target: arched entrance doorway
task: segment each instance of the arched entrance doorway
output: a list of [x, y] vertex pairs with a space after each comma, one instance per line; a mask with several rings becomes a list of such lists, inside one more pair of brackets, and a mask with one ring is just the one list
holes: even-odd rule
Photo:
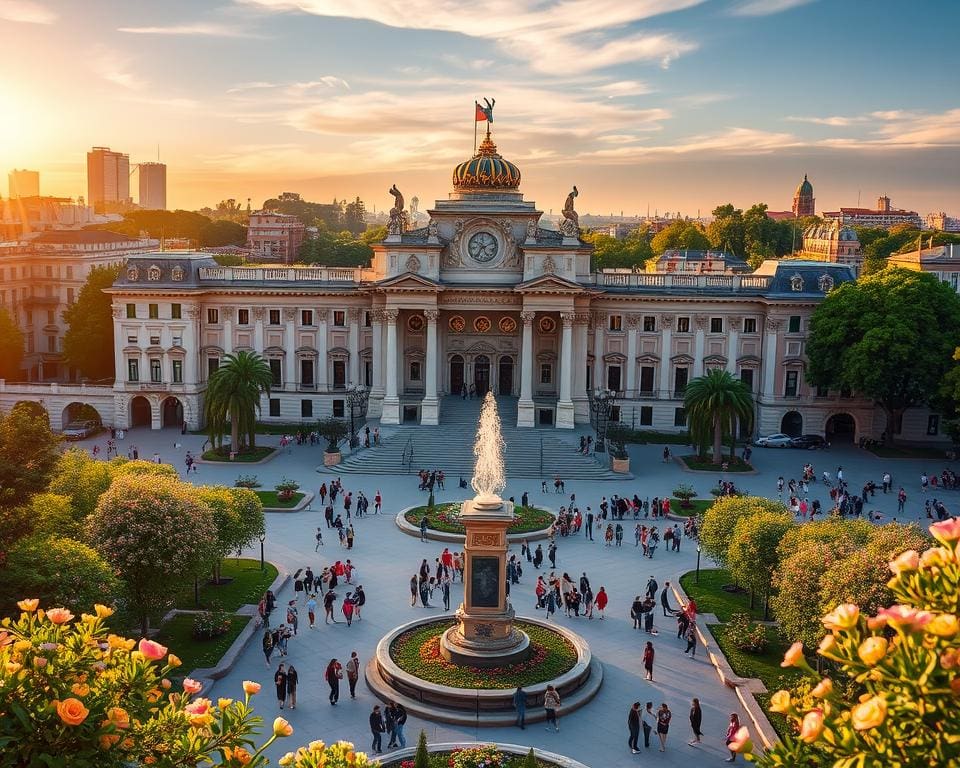
[[70, 424], [85, 421], [92, 421], [98, 424], [102, 424], [102, 418], [98, 411], [92, 406], [88, 404], [77, 402], [72, 402], [65, 407], [62, 414], [62, 423], [65, 427]]
[[855, 439], [856, 427], [855, 421], [851, 415], [846, 413], [833, 414], [827, 421], [825, 431], [828, 442], [853, 443]]
[[136, 396], [131, 402], [130, 423], [131, 427], [143, 426], [152, 427], [152, 411], [150, 403], [144, 396]]
[[498, 368], [498, 394], [507, 396], [512, 395], [513, 389], [513, 376], [514, 362], [512, 356], [502, 356], [499, 361]]
[[802, 415], [796, 411], [789, 411], [783, 417], [781, 423], [781, 432], [791, 437], [799, 437], [803, 432], [803, 422]]
[[162, 402], [161, 416], [162, 420], [161, 422], [163, 427], [180, 427], [183, 425], [184, 417], [183, 405], [179, 399], [175, 397], [168, 397]]
[[488, 356], [484, 355], [478, 355], [474, 360], [473, 368], [474, 370], [474, 384], [477, 396], [481, 397], [485, 395], [490, 386], [490, 361]]
[[461, 355], [458, 354], [451, 356], [449, 365], [450, 393], [456, 395], [461, 393], [464, 383], [464, 360]]

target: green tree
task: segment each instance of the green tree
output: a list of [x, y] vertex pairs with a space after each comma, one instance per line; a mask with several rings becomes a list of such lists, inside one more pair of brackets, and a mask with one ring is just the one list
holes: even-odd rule
[[0, 306], [0, 379], [5, 379], [9, 381], [15, 381], [23, 378], [21, 367], [24, 354], [24, 335], [15, 318], [8, 310], [6, 306]]
[[353, 202], [349, 203], [344, 207], [343, 220], [343, 226], [354, 235], [359, 235], [365, 231], [366, 227], [366, 211], [364, 202], [357, 196]]
[[960, 342], [960, 298], [952, 288], [932, 274], [893, 268], [842, 285], [828, 294], [813, 313], [806, 350], [809, 360], [807, 375], [809, 383], [838, 390], [848, 388], [875, 401], [886, 414], [886, 439], [892, 443], [898, 422], [906, 409], [926, 402], [936, 395], [944, 376], [950, 368], [952, 354]]
[[539, 768], [539, 764], [535, 756], [534, 750], [531, 746], [524, 760], [522, 768]]
[[217, 447], [222, 447], [222, 438], [228, 419], [230, 423], [231, 450], [238, 451], [242, 448], [241, 435], [246, 436], [246, 444], [252, 450], [255, 446], [256, 416], [260, 409], [260, 393], [269, 394], [272, 380], [270, 367], [261, 355], [247, 351], [240, 351], [225, 356], [221, 365], [209, 378], [204, 404], [205, 416], [211, 441]]
[[778, 546], [778, 557], [781, 562], [791, 556], [806, 543], [813, 542], [825, 548], [831, 548], [840, 543], [847, 550], [862, 547], [867, 543], [875, 527], [867, 521], [860, 519], [848, 519], [837, 517], [829, 517], [791, 528], [784, 536]]
[[24, 504], [31, 495], [46, 490], [59, 457], [58, 448], [61, 438], [50, 430], [49, 421], [45, 413], [38, 414], [31, 403], [18, 403], [7, 413], [0, 412], [0, 506], [15, 506]]
[[67, 537], [77, 540], [82, 540], [83, 524], [84, 516], [78, 516], [74, 509], [70, 496], [47, 492], [37, 494], [30, 499], [28, 506], [30, 511], [34, 535]]
[[714, 248], [731, 253], [742, 258], [746, 255], [746, 233], [743, 215], [743, 211], [728, 203], [717, 207], [712, 211], [713, 219], [706, 230], [711, 244]]
[[713, 463], [718, 465], [723, 462], [722, 443], [725, 429], [731, 436], [736, 434], [738, 421], [748, 432], [752, 427], [754, 404], [751, 392], [744, 383], [724, 370], [712, 369], [706, 375], [690, 380], [684, 393], [684, 408], [687, 413], [691, 437], [702, 453], [712, 437]]
[[198, 498], [210, 507], [216, 529], [216, 540], [212, 551], [213, 559], [213, 577], [215, 583], [219, 583], [221, 577], [220, 570], [223, 560], [226, 556], [247, 546], [266, 529], [262, 504], [258, 496], [251, 490], [239, 488], [229, 488], [222, 486], [203, 486], [197, 489]]
[[127, 475], [117, 478], [100, 498], [95, 513], [87, 519], [85, 534], [92, 546], [107, 560], [124, 583], [133, 614], [139, 619], [142, 635], [147, 636], [150, 617], [169, 607], [178, 591], [202, 572], [211, 563], [216, 539], [216, 531], [211, 510], [197, 495], [195, 487], [171, 478]]
[[700, 528], [699, 540], [704, 552], [720, 565], [726, 567], [729, 563], [728, 554], [737, 522], [742, 518], [766, 512], [779, 513], [786, 513], [787, 509], [782, 502], [755, 496], [729, 496], [718, 498], [704, 513]]
[[653, 256], [653, 252], [646, 237], [637, 230], [629, 234], [626, 238], [618, 239], [605, 233], [597, 232], [585, 232], [581, 239], [593, 245], [592, 264], [594, 269], [617, 268], [633, 268], [642, 269], [646, 261]]
[[736, 522], [728, 551], [728, 565], [735, 582], [748, 587], [753, 591], [769, 598], [775, 571], [779, 563], [778, 546], [784, 535], [795, 525], [792, 517], [789, 513], [776, 511], [764, 511], [753, 515], [740, 517]]
[[699, 223], [677, 219], [654, 236], [650, 242], [652, 253], [658, 256], [669, 250], [709, 250], [710, 242]]
[[71, 506], [81, 519], [93, 512], [100, 497], [109, 487], [113, 478], [112, 463], [95, 460], [85, 451], [78, 449], [71, 449], [64, 452], [59, 459], [49, 487], [51, 493], [63, 495], [71, 500]]
[[201, 226], [199, 232], [199, 239], [200, 247], [218, 247], [230, 245], [244, 245], [247, 240], [247, 227], [235, 222], [223, 219], [225, 220], [212, 221]]
[[381, 242], [386, 238], [388, 233], [386, 225], [381, 225], [370, 227], [360, 235], [360, 240], [369, 245]]
[[413, 763], [413, 768], [430, 768], [430, 760], [426, 735], [422, 729], [418, 738], [418, 742]]
[[89, 274], [74, 303], [63, 312], [63, 318], [67, 326], [63, 341], [63, 355], [65, 363], [79, 370], [84, 377], [91, 379], [112, 379], [115, 375], [114, 344], [114, 327], [111, 304], [113, 298], [102, 291], [112, 286], [119, 274], [120, 266], [94, 267]]
[[112, 603], [119, 589], [119, 583], [107, 561], [92, 548], [74, 539], [51, 535], [35, 535], [19, 540], [10, 550], [4, 571], [0, 571], [0, 604], [6, 614], [22, 595], [40, 599], [42, 603], [52, 606], [63, 606], [78, 613], [96, 603]]

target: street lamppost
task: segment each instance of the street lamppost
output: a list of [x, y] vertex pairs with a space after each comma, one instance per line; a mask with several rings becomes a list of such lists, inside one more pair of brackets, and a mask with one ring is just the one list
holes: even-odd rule
[[605, 441], [611, 413], [615, 403], [617, 393], [612, 390], [598, 388], [588, 393], [588, 397], [591, 416], [591, 423], [596, 433], [595, 452], [605, 452]]
[[359, 448], [359, 438], [356, 432], [356, 420], [365, 420], [368, 404], [369, 394], [369, 390], [362, 386], [355, 386], [347, 391], [347, 399], [350, 410], [350, 445], [351, 449]]
[[259, 536], [260, 546], [260, 570], [263, 571], [265, 567], [264, 552], [265, 533], [263, 533]]
[[695, 583], [699, 585], [700, 565], [700, 559], [702, 550], [701, 545], [698, 540], [697, 549], [697, 555], [696, 574]]

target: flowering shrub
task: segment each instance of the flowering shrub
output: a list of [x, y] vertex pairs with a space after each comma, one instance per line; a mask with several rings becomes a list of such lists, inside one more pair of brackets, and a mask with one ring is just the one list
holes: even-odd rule
[[235, 482], [235, 487], [251, 489], [259, 488], [262, 484], [258, 480], [256, 475], [240, 475]]
[[[43, 766], [50, 768], [127, 768], [142, 765], [172, 768], [217, 762], [226, 768], [262, 768], [269, 763], [263, 753], [276, 739], [290, 736], [294, 730], [284, 718], [275, 718], [269, 737], [258, 748], [253, 740], [263, 722], [250, 707], [250, 698], [260, 690], [259, 683], [244, 681], [242, 700], [221, 697], [215, 702], [201, 696], [202, 684], [187, 677], [177, 691], [168, 677], [181, 661], [165, 647], [153, 641], [127, 639], [110, 633], [105, 621], [113, 612], [101, 604], [78, 618], [66, 608], [41, 609], [36, 598], [19, 601], [21, 612], [18, 620], [4, 619], [0, 631], [0, 768]], [[282, 760], [280, 764], [303, 768], [364, 768], [375, 765], [345, 742], [328, 747], [315, 742]]]
[[451, 752], [449, 763], [450, 768], [504, 768], [507, 764], [507, 756], [500, 752], [495, 745], [486, 745], [478, 747], [457, 749]]
[[767, 634], [763, 625], [749, 620], [749, 615], [742, 613], [732, 614], [724, 630], [724, 637], [739, 650], [754, 654], [761, 654], [766, 651], [768, 644]]
[[888, 565], [895, 576], [887, 583], [897, 603], [866, 616], [856, 604], [841, 604], [821, 620], [828, 631], [816, 653], [837, 664], [842, 673], [862, 687], [863, 692], [855, 702], [845, 700], [830, 677], [819, 678], [805, 660], [801, 643], [795, 643], [785, 656], [783, 666], [796, 666], [818, 681], [807, 697], [780, 690], [771, 697], [771, 710], [784, 714], [795, 726], [798, 734], [783, 740], [762, 757], [754, 758], [747, 728], [742, 729], [731, 747], [756, 760], [760, 766], [854, 766], [894, 768], [960, 765], [960, 627], [960, 520], [952, 519], [929, 526], [937, 544], [920, 554], [915, 550], [905, 551]]
[[287, 478], [283, 478], [280, 482], [276, 484], [275, 489], [280, 500], [288, 500], [293, 497], [293, 494], [299, 489], [300, 485], [296, 482]]
[[195, 639], [202, 640], [212, 639], [226, 634], [229, 630], [231, 625], [230, 614], [220, 610], [213, 611], [203, 611], [194, 615], [193, 623], [192, 634]]

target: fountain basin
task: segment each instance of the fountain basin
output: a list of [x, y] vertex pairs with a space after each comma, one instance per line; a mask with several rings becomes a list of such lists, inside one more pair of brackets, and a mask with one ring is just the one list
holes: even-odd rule
[[[520, 514], [529, 520], [528, 524], [521, 523], [522, 527], [530, 530], [519, 530], [513, 533], [507, 530], [507, 541], [511, 544], [520, 544], [524, 538], [530, 541], [544, 540], [548, 537], [550, 527], [556, 518], [553, 511], [544, 507], [529, 507]], [[427, 509], [425, 505], [417, 505], [402, 509], [397, 515], [395, 521], [398, 528], [407, 535], [420, 537], [419, 521], [423, 513]], [[459, 544], [465, 543], [465, 535], [462, 525], [451, 524], [443, 524], [444, 529], [460, 527], [460, 531], [454, 530], [444, 530], [428, 527], [426, 537], [431, 540]], [[445, 509], [459, 509], [464, 502], [444, 502], [434, 506], [438, 516]]]

